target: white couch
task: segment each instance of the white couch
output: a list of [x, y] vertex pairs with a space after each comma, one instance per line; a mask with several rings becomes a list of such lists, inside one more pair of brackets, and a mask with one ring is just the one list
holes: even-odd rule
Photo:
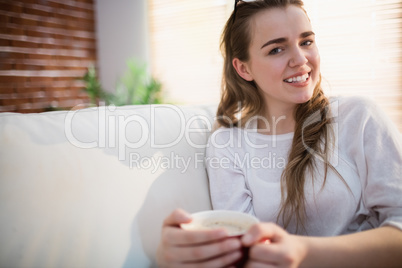
[[180, 207], [191, 212], [211, 209], [206, 172], [203, 161], [205, 145], [213, 123], [216, 106], [199, 106], [146, 105], [136, 106], [89, 108], [71, 111], [61, 111], [38, 114], [26, 114], [4, 113], [0, 115], [0, 267], [148, 267], [155, 266], [154, 257], [160, 234], [162, 221], [174, 208]]

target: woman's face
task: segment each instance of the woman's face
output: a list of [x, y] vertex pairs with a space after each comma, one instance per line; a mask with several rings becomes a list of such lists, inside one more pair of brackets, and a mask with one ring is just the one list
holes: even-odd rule
[[312, 97], [314, 89], [319, 80], [320, 70], [320, 58], [315, 42], [315, 37], [309, 19], [303, 10], [295, 6], [291, 5], [285, 8], [274, 8], [257, 13], [253, 18], [251, 24], [251, 43], [249, 49], [249, 61], [242, 63], [236, 59], [233, 62], [239, 74], [245, 79], [249, 81], [254, 80], [258, 86], [266, 104], [269, 109], [281, 109], [294, 108], [296, 104], [307, 102]]

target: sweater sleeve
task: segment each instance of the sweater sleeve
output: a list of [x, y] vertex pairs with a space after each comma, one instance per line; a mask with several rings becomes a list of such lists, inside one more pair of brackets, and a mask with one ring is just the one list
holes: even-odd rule
[[209, 181], [211, 200], [213, 209], [221, 209], [238, 211], [255, 215], [252, 203], [252, 195], [245, 178], [244, 173], [236, 164], [236, 155], [237, 153], [233, 141], [233, 129], [227, 128], [220, 128], [211, 135], [208, 142], [208, 146], [206, 152], [206, 165]]
[[361, 135], [354, 135], [362, 140], [351, 140], [351, 147], [361, 146], [362, 150], [355, 150], [360, 152], [358, 156], [358, 170], [361, 178], [363, 190], [362, 200], [365, 210], [369, 212], [368, 220], [372, 226], [381, 226], [388, 225], [393, 226], [402, 230], [402, 136], [395, 126], [380, 108], [375, 105], [372, 101], [362, 99], [357, 108], [363, 115], [361, 119]]

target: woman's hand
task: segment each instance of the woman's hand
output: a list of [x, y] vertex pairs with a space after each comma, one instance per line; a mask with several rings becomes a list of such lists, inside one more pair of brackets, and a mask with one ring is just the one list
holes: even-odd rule
[[300, 237], [288, 234], [286, 231], [277, 225], [272, 223], [262, 223], [252, 226], [250, 229], [242, 238], [242, 242], [244, 246], [251, 247], [249, 253], [249, 260], [246, 266], [247, 268], [268, 267], [287, 267], [292, 268], [299, 267], [307, 254], [307, 247], [300, 238]]
[[182, 223], [186, 223], [191, 221], [191, 216], [182, 210], [177, 209], [165, 219], [162, 229], [162, 237], [157, 252], [157, 259], [158, 267], [206, 267], [210, 268], [227, 266], [237, 261], [241, 256], [241, 244], [239, 239], [235, 238], [227, 238], [227, 234], [224, 229], [216, 230], [201, 230], [193, 231], [183, 230], [178, 227]]

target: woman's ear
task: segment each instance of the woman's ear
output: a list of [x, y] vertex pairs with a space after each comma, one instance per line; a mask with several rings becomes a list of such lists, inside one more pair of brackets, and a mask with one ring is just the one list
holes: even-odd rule
[[232, 64], [236, 71], [239, 75], [240, 76], [247, 81], [252, 81], [254, 80], [248, 67], [247, 63], [245, 63], [241, 61], [237, 58], [235, 58], [232, 60]]

